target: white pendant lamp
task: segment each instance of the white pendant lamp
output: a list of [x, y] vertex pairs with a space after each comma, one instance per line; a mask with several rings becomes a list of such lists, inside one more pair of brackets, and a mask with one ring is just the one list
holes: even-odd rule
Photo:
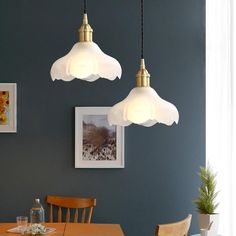
[[177, 124], [179, 120], [179, 114], [177, 108], [172, 104], [166, 101], [159, 96], [154, 89], [150, 87], [150, 76], [148, 72], [145, 67], [145, 63], [143, 53], [143, 0], [141, 0], [141, 60], [140, 69], [136, 76], [136, 87], [132, 89], [127, 97], [122, 101], [112, 107], [109, 112], [108, 117], [108, 121], [110, 125], [128, 126], [132, 123], [148, 127], [152, 126], [157, 123], [162, 123], [166, 125], [171, 125], [175, 122]]
[[91, 82], [96, 80], [99, 78], [104, 78], [109, 80], [113, 80], [121, 77], [122, 71], [121, 67], [118, 61], [102, 52], [98, 45], [93, 42], [93, 31], [88, 22], [87, 12], [86, 8], [86, 0], [84, 0], [84, 12], [83, 23], [79, 30], [79, 42], [74, 45], [69, 53], [63, 57], [59, 59], [52, 65], [51, 72], [51, 77], [53, 81], [57, 79], [58, 80], [70, 81], [75, 78]]

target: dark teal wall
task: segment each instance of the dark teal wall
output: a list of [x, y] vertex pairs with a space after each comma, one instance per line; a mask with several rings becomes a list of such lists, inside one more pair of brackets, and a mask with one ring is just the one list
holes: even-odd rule
[[92, 83], [76, 80], [69, 83], [59, 81], [51, 82], [49, 71], [53, 61], [68, 52], [77, 39], [77, 29], [81, 26], [82, 0], [0, 0], [0, 67], [1, 71], [0, 82], [16, 82], [18, 86], [18, 134], [0, 134], [0, 221], [15, 221], [15, 216], [28, 214], [35, 195], [45, 200], [46, 195], [50, 194], [66, 196], [97, 197], [97, 204], [93, 218], [93, 222], [112, 223], [120, 223], [127, 236], [154, 235], [155, 224], [181, 219], [189, 213], [193, 214], [191, 233], [197, 233], [197, 216], [191, 200], [196, 197], [199, 180], [197, 175], [198, 167], [204, 164], [205, 142], [205, 84], [204, 76], [205, 72], [204, 17], [205, 5], [204, 0], [145, 0], [145, 55], [147, 68], [151, 74], [151, 84], [161, 96], [175, 104], [180, 112], [180, 124], [169, 127], [160, 124], [150, 128], [135, 126], [127, 127], [125, 137], [125, 169], [74, 169], [74, 106], [109, 106], [123, 99], [135, 84], [135, 75], [139, 67], [140, 41], [140, 28], [139, 1], [111, 0], [88, 1], [88, 10], [90, 23], [94, 30], [94, 39], [105, 52], [119, 59], [123, 69], [122, 79], [111, 82], [102, 79]]

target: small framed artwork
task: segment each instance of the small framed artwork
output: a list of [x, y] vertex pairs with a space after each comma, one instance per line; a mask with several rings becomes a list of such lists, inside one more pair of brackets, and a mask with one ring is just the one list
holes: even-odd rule
[[107, 119], [107, 115], [110, 107], [76, 107], [75, 110], [75, 168], [124, 168], [124, 128], [119, 126], [109, 126]]
[[17, 87], [16, 83], [0, 83], [0, 133], [12, 133], [17, 131], [17, 107], [16, 102], [17, 104], [17, 97], [16, 99], [17, 93]]

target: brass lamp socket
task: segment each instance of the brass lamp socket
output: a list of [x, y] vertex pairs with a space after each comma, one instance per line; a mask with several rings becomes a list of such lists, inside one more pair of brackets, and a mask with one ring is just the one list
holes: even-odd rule
[[89, 24], [88, 23], [88, 19], [87, 14], [84, 14], [83, 19], [83, 23], [79, 30], [79, 41], [82, 42], [92, 42], [93, 40], [93, 30]]
[[146, 69], [145, 66], [145, 62], [143, 58], [142, 57], [140, 65], [140, 69], [136, 75], [136, 87], [150, 87], [150, 75]]

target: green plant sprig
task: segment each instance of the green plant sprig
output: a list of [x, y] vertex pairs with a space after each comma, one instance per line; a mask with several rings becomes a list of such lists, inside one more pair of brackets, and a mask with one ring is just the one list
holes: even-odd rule
[[199, 197], [193, 202], [195, 203], [199, 213], [202, 214], [213, 214], [217, 213], [215, 212], [219, 204], [220, 203], [215, 203], [216, 199], [217, 196], [219, 192], [216, 191], [216, 174], [212, 172], [212, 171], [209, 165], [208, 167], [200, 167], [200, 172], [198, 173], [201, 179], [202, 184], [200, 188], [199, 189]]

